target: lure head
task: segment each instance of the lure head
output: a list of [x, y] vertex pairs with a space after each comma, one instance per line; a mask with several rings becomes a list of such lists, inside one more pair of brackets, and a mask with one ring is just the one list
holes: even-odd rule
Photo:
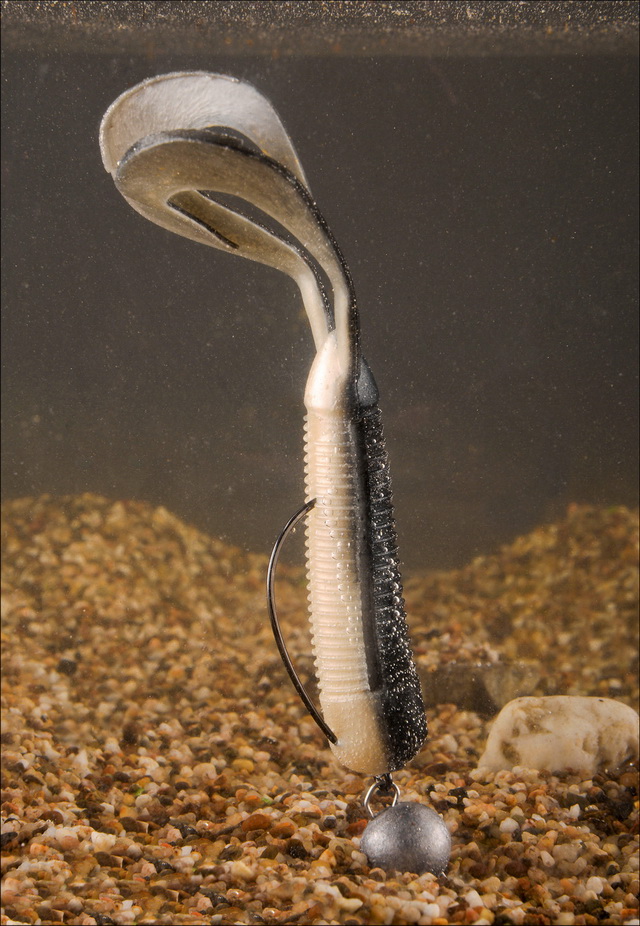
[[349, 396], [349, 389], [352, 378], [350, 365], [345, 365], [343, 353], [339, 349], [338, 340], [335, 330], [329, 333], [323, 345], [318, 351], [312, 364], [305, 389], [304, 402], [307, 410], [329, 414], [344, 414]]
[[358, 362], [358, 376], [354, 377], [353, 364], [353, 357], [341, 350], [336, 330], [330, 332], [315, 358], [308, 377], [304, 397], [305, 406], [308, 411], [345, 414], [355, 407], [362, 409], [373, 406], [377, 403], [379, 396], [378, 388], [367, 361], [361, 356]]

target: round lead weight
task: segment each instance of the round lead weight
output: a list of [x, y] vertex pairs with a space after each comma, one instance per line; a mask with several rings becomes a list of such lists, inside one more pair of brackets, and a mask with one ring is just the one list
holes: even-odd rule
[[361, 838], [360, 847], [367, 857], [372, 867], [379, 867], [385, 870], [393, 869], [421, 874], [427, 871], [440, 876], [448, 866], [451, 846], [451, 838], [444, 820], [433, 810], [421, 804], [410, 802], [400, 802], [376, 815], [368, 824]]

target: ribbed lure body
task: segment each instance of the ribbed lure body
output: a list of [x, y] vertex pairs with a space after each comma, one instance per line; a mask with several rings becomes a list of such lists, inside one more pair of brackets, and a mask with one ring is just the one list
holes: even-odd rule
[[[331, 745], [339, 761], [358, 772], [380, 775], [401, 767], [415, 755], [427, 733], [419, 683], [409, 646], [398, 566], [389, 474], [375, 382], [359, 350], [358, 318], [348, 271], [327, 226], [313, 201], [295, 151], [273, 108], [253, 87], [225, 76], [194, 72], [166, 75], [146, 81], [119, 97], [106, 113], [100, 130], [103, 161], [123, 196], [141, 214], [164, 227], [203, 243], [274, 266], [294, 278], [302, 293], [317, 351], [306, 387], [305, 459], [307, 499], [316, 501], [307, 518], [307, 562], [311, 627], [322, 711], [338, 742]], [[242, 198], [263, 212], [266, 225], [215, 198], [221, 194]], [[286, 229], [287, 237], [268, 221], [273, 220]]]
[[307, 498], [317, 500], [307, 519], [307, 565], [312, 633], [323, 715], [339, 741], [332, 747], [339, 761], [357, 771], [378, 776], [402, 767], [417, 753], [427, 733], [421, 693], [409, 645], [398, 565], [389, 470], [375, 383], [363, 361], [359, 385], [343, 381], [336, 373], [338, 354], [333, 336], [329, 338], [314, 361], [304, 396], [307, 409], [305, 452]]

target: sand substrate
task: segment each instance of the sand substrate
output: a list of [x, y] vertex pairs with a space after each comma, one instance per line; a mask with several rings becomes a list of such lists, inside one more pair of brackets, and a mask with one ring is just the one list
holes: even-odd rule
[[[430, 737], [423, 751], [396, 778], [404, 799], [428, 803], [444, 816], [453, 838], [452, 862], [444, 878], [371, 869], [357, 846], [366, 821], [360, 797], [367, 782], [338, 766], [319, 731], [300, 705], [279, 660], [267, 621], [263, 589], [266, 560], [226, 546], [181, 523], [163, 508], [84, 495], [79, 497], [21, 499], [4, 506], [2, 783], [3, 923], [92, 924], [287, 924], [555, 924], [638, 923], [638, 771], [630, 766], [586, 780], [580, 775], [522, 769], [490, 773], [476, 769], [491, 718], [483, 704], [475, 711], [449, 691], [444, 705], [428, 690]], [[602, 510], [575, 506], [561, 523], [543, 527], [457, 572], [412, 577], [405, 586], [412, 636], [424, 682], [461, 662], [522, 663], [531, 667], [528, 692], [604, 695], [637, 706], [637, 516], [622, 508]], [[305, 619], [305, 583], [302, 571], [283, 567], [278, 584], [279, 606], [290, 649], [303, 673], [312, 669]]]

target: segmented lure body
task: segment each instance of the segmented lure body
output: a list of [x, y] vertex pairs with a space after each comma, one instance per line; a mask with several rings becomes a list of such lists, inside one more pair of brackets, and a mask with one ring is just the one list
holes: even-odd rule
[[418, 751], [426, 734], [423, 705], [408, 640], [397, 555], [388, 461], [374, 380], [363, 361], [359, 380], [340, 376], [336, 339], [331, 335], [315, 359], [306, 388], [306, 498], [317, 500], [309, 515], [307, 531], [307, 563], [311, 625], [323, 716], [338, 739], [333, 748], [339, 760], [355, 770], [377, 775], [402, 767]]
[[[160, 225], [194, 240], [274, 266], [294, 278], [301, 290], [317, 350], [306, 387], [305, 459], [307, 500], [315, 501], [307, 520], [307, 565], [312, 636], [323, 716], [337, 740], [331, 745], [339, 761], [356, 771], [379, 776], [401, 767], [415, 755], [427, 733], [419, 682], [410, 652], [398, 566], [389, 472], [375, 382], [360, 352], [358, 318], [349, 275], [338, 249], [311, 196], [297, 156], [273, 108], [253, 87], [227, 77], [196, 72], [157, 77], [126, 92], [106, 111], [101, 130], [102, 158], [122, 194], [138, 212]], [[243, 198], [286, 229], [295, 241], [216, 200], [218, 193]], [[321, 274], [327, 278], [333, 298], [327, 299]]]

